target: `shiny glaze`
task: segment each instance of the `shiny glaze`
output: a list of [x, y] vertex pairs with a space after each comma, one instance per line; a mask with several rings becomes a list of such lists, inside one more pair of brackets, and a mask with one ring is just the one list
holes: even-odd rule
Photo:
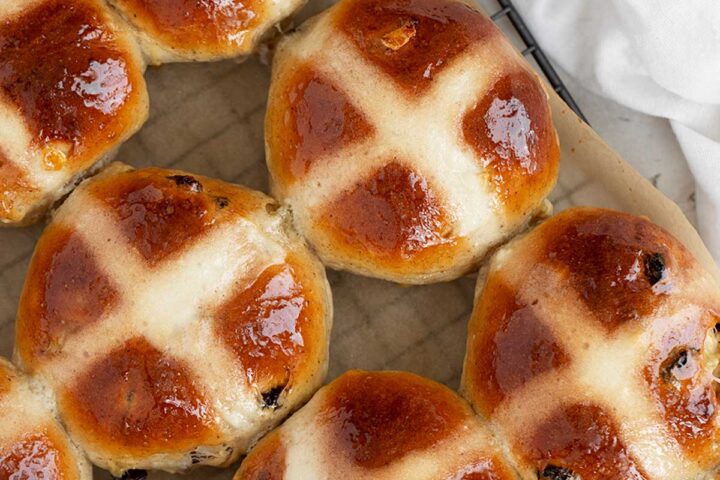
[[104, 151], [121, 136], [144, 87], [141, 74], [112, 31], [108, 29], [104, 12], [86, 0], [47, 0], [11, 19], [0, 22], [0, 92], [19, 110], [29, 129], [35, 145], [44, 156], [43, 167], [48, 170], [58, 170], [69, 164], [94, 161], [96, 155]]
[[538, 472], [542, 472], [548, 465], [570, 469], [584, 480], [625, 479], [639, 480], [646, 478], [624, 445], [617, 428], [610, 416], [598, 406], [586, 404], [575, 404], [563, 407], [554, 413], [536, 428], [534, 432], [528, 432], [526, 455]]
[[189, 51], [204, 49], [224, 51], [243, 46], [249, 30], [255, 27], [261, 20], [264, 0], [113, 0], [113, 2], [131, 14], [131, 21], [137, 23], [139, 27], [157, 37], [172, 48]]
[[568, 363], [568, 356], [545, 323], [533, 313], [532, 306], [521, 302], [510, 287], [497, 276], [490, 276], [473, 314], [474, 321], [483, 326], [481, 330], [473, 333], [471, 339], [472, 344], [466, 368], [474, 386], [473, 397], [485, 415], [489, 415], [508, 396], [534, 378]]
[[310, 65], [305, 65], [297, 69], [284, 84], [283, 101], [272, 102], [267, 124], [269, 140], [278, 156], [275, 161], [283, 182], [291, 183], [304, 177], [318, 159], [325, 158], [346, 146], [357, 142], [370, 136], [374, 129], [368, 124], [363, 115], [350, 101], [346, 94], [329, 80], [321, 75]]
[[706, 318], [711, 322], [691, 321], [681, 330], [677, 329], [666, 335], [658, 346], [659, 350], [653, 356], [652, 362], [646, 366], [643, 372], [645, 380], [651, 389], [660, 410], [673, 437], [688, 451], [700, 450], [708, 446], [710, 441], [718, 435], [716, 420], [718, 402], [711, 376], [705, 370], [703, 355], [703, 348], [707, 332], [715, 323], [715, 318], [707, 314]]
[[88, 441], [99, 442], [96, 446], [125, 455], [148, 455], [156, 453], [185, 451], [199, 444], [212, 443], [214, 415], [202, 392], [189, 375], [187, 367], [180, 362], [163, 354], [142, 338], [134, 338], [97, 360], [70, 386], [60, 396], [60, 405], [70, 429], [89, 435]]
[[217, 333], [232, 350], [244, 369], [250, 382], [259, 386], [262, 391], [275, 387], [282, 388], [288, 383], [290, 377], [312, 347], [312, 338], [305, 339], [312, 331], [312, 317], [315, 313], [311, 305], [313, 298], [308, 298], [291, 264], [269, 266], [249, 285], [235, 293], [219, 310], [216, 316]]
[[456, 58], [464, 53], [468, 47], [490, 35], [499, 34], [493, 23], [482, 14], [462, 2], [443, 0], [351, 0], [346, 3], [337, 18], [338, 28], [348, 36], [366, 59], [379, 67], [402, 88], [412, 93], [420, 93], [430, 86], [434, 78]]
[[285, 448], [282, 442], [280, 431], [276, 430], [266, 436], [254, 447], [246, 458], [242, 463], [240, 468], [233, 480], [283, 480], [286, 468], [285, 461]]
[[19, 306], [17, 328], [18, 347], [22, 353], [24, 361], [30, 366], [60, 353], [66, 340], [87, 326], [97, 321], [112, 310], [119, 302], [119, 294], [111, 279], [100, 269], [93, 254], [84, 243], [80, 235], [65, 226], [50, 226], [39, 240], [29, 270]]
[[48, 437], [41, 433], [26, 436], [11, 446], [0, 447], [0, 480], [29, 480], [40, 479], [57, 480], [70, 478], [63, 467], [63, 456], [56, 448]]
[[[491, 88], [472, 110], [466, 113], [463, 119], [463, 135], [466, 142], [474, 149], [494, 188], [499, 204], [510, 213], [521, 215], [530, 203], [531, 207], [543, 198], [547, 185], [556, 179], [559, 160], [559, 147], [545, 93], [534, 75], [523, 69], [506, 75], [497, 80]], [[534, 196], [538, 197], [536, 202], [526, 201]]]
[[16, 381], [17, 375], [14, 369], [9, 362], [7, 362], [0, 358], [0, 400], [2, 400], [2, 397], [9, 392], [12, 387], [13, 383]]
[[394, 259], [407, 260], [429, 248], [453, 242], [447, 218], [436, 195], [423, 177], [396, 161], [392, 161], [340, 195], [327, 206], [321, 225], [348, 248], [365, 250], [372, 255]]
[[509, 470], [504, 461], [494, 458], [487, 458], [475, 462], [471, 465], [464, 467], [458, 472], [450, 476], [447, 480], [512, 480], [516, 478], [515, 474]]
[[112, 210], [124, 235], [130, 243], [150, 264], [155, 265], [202, 236], [216, 221], [216, 211], [220, 209], [219, 205], [211, 196], [206, 194], [202, 183], [194, 177], [182, 175], [174, 176], [168, 175], [169, 170], [147, 169], [120, 173], [92, 186], [93, 193]]
[[[544, 260], [559, 267], [564, 271], [569, 283], [597, 320], [610, 330], [652, 313], [665, 297], [673, 293], [673, 283], [687, 261], [687, 254], [684, 248], [666, 232], [647, 220], [618, 212], [590, 210], [576, 210], [574, 214], [560, 217], [543, 228], [545, 247]], [[663, 258], [664, 270], [657, 279], [658, 272], [649, 271], [647, 267], [654, 256], [658, 254]]]
[[32, 195], [37, 190], [26, 177], [22, 169], [8, 160], [1, 150], [0, 152], [0, 220], [5, 219], [15, 219], [16, 215], [16, 209], [22, 206], [27, 197]]
[[452, 391], [440, 385], [412, 374], [392, 372], [364, 372], [352, 371], [339, 378], [328, 387], [325, 407], [320, 415], [321, 423], [328, 427], [330, 434], [328, 449], [345, 458], [356, 465], [368, 469], [381, 468], [414, 452], [430, 448], [454, 434], [472, 414], [468, 408]]

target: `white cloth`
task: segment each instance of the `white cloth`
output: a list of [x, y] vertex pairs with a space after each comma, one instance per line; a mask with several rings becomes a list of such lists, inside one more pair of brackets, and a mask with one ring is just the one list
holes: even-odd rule
[[699, 230], [716, 261], [720, 261], [720, 0], [514, 0], [539, 43], [555, 63], [591, 90], [628, 107], [651, 115], [668, 118], [696, 181], [696, 195]]

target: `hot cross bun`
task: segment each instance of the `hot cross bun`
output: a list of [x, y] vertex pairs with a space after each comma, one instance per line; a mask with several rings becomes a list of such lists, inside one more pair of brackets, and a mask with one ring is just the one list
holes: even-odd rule
[[480, 280], [471, 321], [462, 384], [464, 395], [510, 445], [525, 478], [598, 480], [609, 479], [683, 480], [716, 478], [720, 459], [720, 427], [717, 392], [718, 339], [715, 327], [720, 320], [720, 292], [711, 277], [673, 236], [647, 219], [604, 209], [580, 208], [565, 211], [498, 251], [492, 260], [486, 279]]
[[148, 99], [143, 74], [144, 66], [137, 46], [124, 24], [101, 0], [18, 0], [0, 3], [0, 138], [0, 224], [22, 224], [32, 222], [54, 202], [70, 190], [79, 176], [105, 158], [142, 125], [148, 115]]
[[123, 15], [134, 28], [151, 63], [158, 63], [171, 61], [210, 60], [248, 55], [253, 52], [259, 42], [272, 28], [304, 5], [307, 0], [275, 0], [271, 1], [255, 0], [108, 0], [123, 13]]
[[152, 63], [186, 60], [209, 60], [249, 55], [272, 27], [304, 4], [305, 0], [264, 1], [260, 0], [112, 0], [113, 9], [102, 0], [16, 0], [0, 2], [0, 173], [0, 225], [24, 225], [37, 220], [51, 205], [70, 191], [84, 175], [107, 162], [119, 146], [141, 127], [148, 115], [148, 96], [143, 76], [146, 59]]
[[153, 168], [137, 170], [115, 164], [77, 188], [58, 210], [36, 246], [21, 297], [16, 327], [16, 351], [19, 364], [51, 387], [57, 397], [60, 415], [70, 434], [96, 464], [117, 474], [129, 469], [161, 469], [177, 473], [196, 465], [226, 466], [244, 452], [248, 445], [307, 399], [322, 382], [326, 369], [332, 305], [324, 268], [290, 227], [286, 211], [260, 192], [183, 172]]
[[92, 478], [90, 465], [80, 451], [69, 439], [56, 417], [51, 396], [39, 385], [16, 371], [14, 367], [4, 359], [0, 358], [0, 409], [2, 413], [2, 421], [0, 431], [0, 479], [5, 480], [45, 479], [50, 480], [88, 480]]
[[310, 402], [281, 426], [261, 440], [242, 463], [235, 480], [345, 479], [481, 480], [507, 480], [516, 478], [491, 436], [483, 427], [466, 402], [448, 388], [429, 380], [405, 372], [376, 372], [350, 371], [320, 390]]
[[545, 208], [544, 199], [555, 184], [559, 159], [558, 141], [543, 85], [492, 22], [472, 6], [457, 0], [343, 0], [281, 41], [275, 56], [266, 120], [266, 150], [274, 194], [292, 207], [298, 228], [329, 266], [404, 283], [424, 283], [452, 279], [474, 269], [488, 249], [524, 227], [529, 218]]

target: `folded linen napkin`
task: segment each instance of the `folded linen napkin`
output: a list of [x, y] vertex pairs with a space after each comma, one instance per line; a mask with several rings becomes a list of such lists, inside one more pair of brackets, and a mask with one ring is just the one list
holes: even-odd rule
[[720, 263], [720, 1], [715, 0], [532, 0], [514, 0], [538, 41], [555, 63], [591, 90], [628, 107], [651, 115], [668, 118], [696, 181], [696, 195], [699, 230], [716, 261]]

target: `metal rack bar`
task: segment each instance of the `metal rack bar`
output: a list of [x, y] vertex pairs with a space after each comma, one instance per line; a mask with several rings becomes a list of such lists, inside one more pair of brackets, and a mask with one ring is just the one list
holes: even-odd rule
[[583, 121], [588, 122], [578, 105], [544, 52], [540, 47], [521, 16], [513, 4], [511, 0], [496, 0], [501, 7], [500, 10], [491, 15], [491, 19], [496, 22], [506, 15], [522, 40], [526, 47], [522, 52], [522, 56], [532, 55], [552, 87], [566, 103]]

